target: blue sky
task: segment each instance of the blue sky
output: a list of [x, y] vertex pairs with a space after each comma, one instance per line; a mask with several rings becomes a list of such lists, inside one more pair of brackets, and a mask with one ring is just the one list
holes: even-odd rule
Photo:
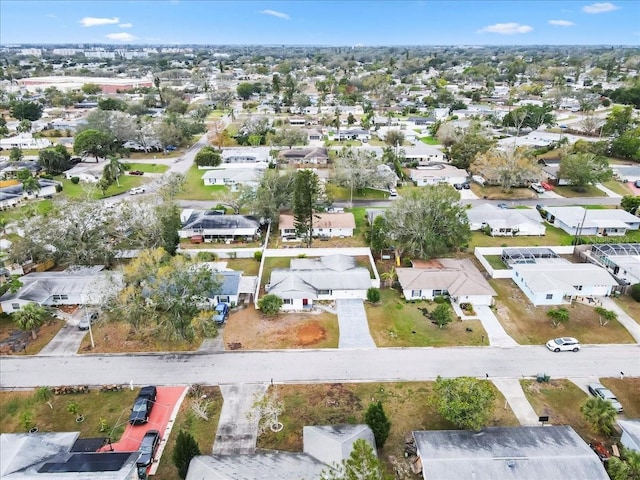
[[268, 1], [169, 0], [57, 1], [32, 1], [2, 0], [0, 4], [0, 44], [31, 43], [216, 44], [391, 45], [504, 45], [591, 44], [638, 45], [640, 41], [640, 0], [587, 1], [537, 0], [495, 1], [473, 0], [456, 1], [350, 0], [317, 1], [311, 0]]

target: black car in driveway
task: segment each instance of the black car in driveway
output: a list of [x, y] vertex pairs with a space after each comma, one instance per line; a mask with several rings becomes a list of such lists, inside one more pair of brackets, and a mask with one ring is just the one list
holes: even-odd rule
[[140, 455], [136, 463], [139, 473], [141, 469], [147, 470], [146, 469], [153, 461], [160, 442], [160, 433], [156, 430], [150, 430], [145, 433], [139, 449]]
[[135, 401], [130, 415], [129, 422], [132, 425], [147, 424], [150, 414], [150, 413], [156, 400], [157, 390], [155, 386], [146, 386], [141, 389]]

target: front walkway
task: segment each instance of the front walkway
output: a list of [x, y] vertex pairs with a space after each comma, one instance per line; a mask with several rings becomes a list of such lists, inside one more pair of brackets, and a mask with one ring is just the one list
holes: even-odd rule
[[615, 301], [608, 297], [599, 297], [603, 308], [614, 311], [618, 316], [618, 321], [622, 324], [638, 343], [640, 343], [640, 325], [621, 308]]
[[243, 384], [219, 385], [224, 398], [212, 453], [225, 455], [240, 454], [250, 454], [255, 453], [259, 418], [250, 416], [250, 413], [254, 410], [253, 403], [263, 397], [267, 390], [268, 384]]
[[370, 334], [366, 313], [362, 299], [338, 299], [336, 302], [339, 327], [339, 342], [338, 349], [377, 348]]
[[506, 379], [491, 379], [493, 383], [504, 396], [521, 425], [539, 425], [538, 416], [527, 399], [520, 383], [518, 379]]
[[622, 195], [619, 194], [609, 189], [603, 185], [599, 183], [594, 185], [596, 187], [605, 193], [608, 197], [615, 198], [622, 198]]
[[487, 333], [490, 346], [505, 347], [511, 347], [518, 346], [518, 344], [513, 338], [509, 336], [500, 323], [489, 306], [481, 306], [473, 305], [473, 307], [484, 328]]

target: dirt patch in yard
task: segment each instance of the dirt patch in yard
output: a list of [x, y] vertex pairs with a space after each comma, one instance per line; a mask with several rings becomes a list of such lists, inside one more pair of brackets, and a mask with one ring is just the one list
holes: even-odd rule
[[336, 348], [338, 343], [338, 325], [337, 316], [324, 312], [278, 314], [274, 316], [263, 315], [252, 306], [231, 315], [224, 329], [224, 344], [228, 350], [248, 350], [294, 348]]

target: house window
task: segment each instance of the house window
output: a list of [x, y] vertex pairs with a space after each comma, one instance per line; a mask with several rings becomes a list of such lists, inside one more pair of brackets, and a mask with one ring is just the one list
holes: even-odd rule
[[12, 309], [15, 310], [19, 310], [21, 306], [20, 305], [19, 303], [12, 303]]
[[52, 296], [54, 301], [68, 300], [68, 295], [57, 295], [55, 294]]
[[439, 296], [448, 296], [449, 294], [448, 290], [444, 289], [445, 290], [433, 290], [433, 295], [434, 297]]
[[333, 290], [318, 290], [318, 295], [331, 295], [332, 291]]
[[544, 297], [548, 300], [551, 300], [553, 298], [553, 294], [546, 294], [546, 297]]
[[218, 299], [219, 303], [230, 303], [230, 301], [229, 296], [219, 296]]
[[292, 299], [285, 298], [284, 300], [283, 298], [283, 305], [292, 305], [293, 303]]
[[421, 296], [421, 290], [412, 290], [411, 296], [415, 298]]

